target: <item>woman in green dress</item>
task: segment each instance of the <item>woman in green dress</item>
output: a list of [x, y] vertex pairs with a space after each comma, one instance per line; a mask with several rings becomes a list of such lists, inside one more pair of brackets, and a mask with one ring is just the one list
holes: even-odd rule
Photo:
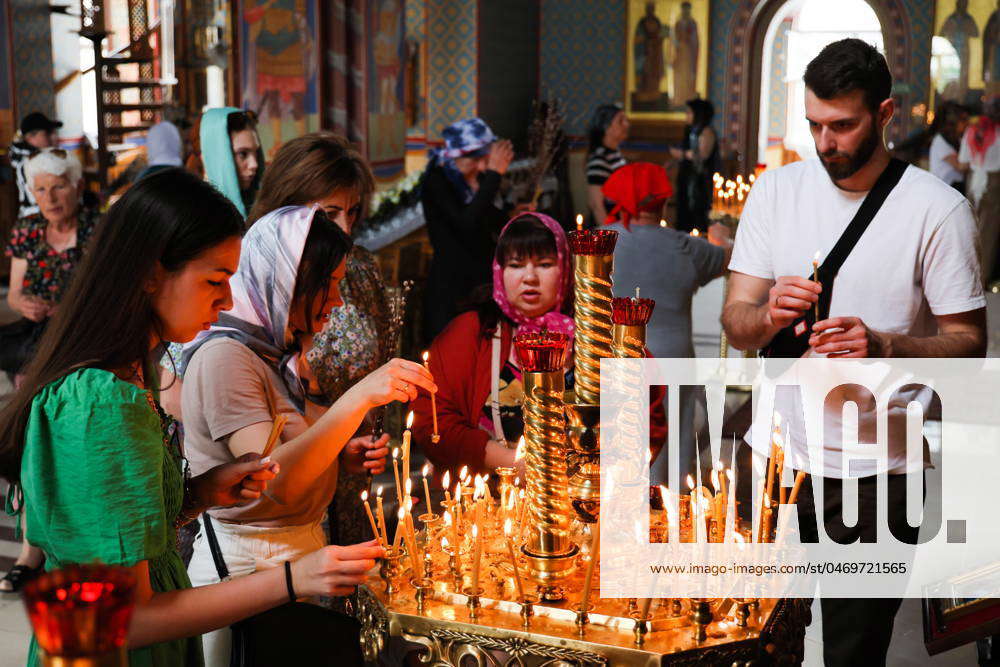
[[[288, 565], [192, 590], [175, 544], [175, 527], [194, 518], [207, 506], [228, 506], [255, 499], [278, 472], [277, 466], [252, 454], [186, 479], [172, 424], [157, 404], [156, 363], [166, 342], [188, 342], [232, 305], [228, 281], [238, 266], [243, 222], [233, 205], [209, 185], [180, 169], [167, 169], [138, 182], [109, 211], [27, 370], [23, 385], [0, 414], [0, 474], [23, 489], [27, 535], [47, 555], [46, 568], [96, 561], [133, 568], [138, 582], [138, 599], [128, 638], [132, 667], [202, 665], [200, 634], [279, 605], [294, 596], [345, 595], [361, 581], [383, 551], [373, 542], [352, 547], [327, 546]], [[33, 644], [28, 664], [38, 664], [37, 647]], [[392, 392], [395, 378], [386, 378], [386, 392]]]

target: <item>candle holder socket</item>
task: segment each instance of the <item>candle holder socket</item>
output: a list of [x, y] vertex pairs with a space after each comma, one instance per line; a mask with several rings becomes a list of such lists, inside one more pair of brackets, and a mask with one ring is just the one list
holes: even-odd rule
[[422, 615], [424, 612], [426, 599], [429, 592], [433, 590], [433, 580], [429, 578], [415, 578], [410, 580], [410, 584], [415, 588], [415, 599], [417, 607], [417, 613]]
[[470, 620], [475, 621], [478, 619], [481, 606], [481, 597], [484, 592], [483, 588], [474, 589], [469, 588], [464, 591], [467, 599], [466, 604], [469, 611], [469, 616]]
[[522, 627], [526, 628], [530, 627], [532, 619], [534, 615], [534, 606], [538, 601], [537, 597], [527, 595], [519, 601], [520, 609], [520, 614], [522, 621]]
[[710, 600], [705, 598], [692, 598], [690, 601], [691, 608], [690, 615], [690, 620], [695, 624], [695, 638], [696, 642], [704, 642], [707, 637], [707, 627], [713, 620], [713, 613], [710, 604]]

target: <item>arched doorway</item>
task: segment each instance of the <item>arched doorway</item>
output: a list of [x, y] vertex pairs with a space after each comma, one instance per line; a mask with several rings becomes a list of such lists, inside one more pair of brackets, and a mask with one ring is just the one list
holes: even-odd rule
[[825, 0], [789, 0], [776, 12], [769, 25], [764, 39], [757, 146], [757, 161], [773, 168], [814, 154], [813, 140], [803, 112], [805, 93], [803, 78], [806, 66], [829, 43], [849, 37], [862, 39], [884, 53], [884, 43], [881, 25], [875, 12], [865, 0], [839, 0], [835, 4]]
[[[735, 153], [738, 170], [744, 173], [750, 172], [758, 160], [758, 131], [760, 120], [760, 101], [762, 68], [765, 39], [772, 20], [780, 9], [791, 0], [738, 0], [735, 14], [730, 25], [731, 40], [728, 48], [723, 86], [725, 93], [721, 133], [727, 147]], [[913, 52], [911, 47], [912, 37], [909, 18], [901, 0], [864, 0], [872, 7], [882, 27], [886, 58], [895, 81], [899, 84], [894, 91], [900, 111], [908, 110], [914, 101], [907, 78], [912, 69]], [[889, 140], [897, 141], [907, 134], [910, 124], [910, 113], [898, 113], [889, 129]]]

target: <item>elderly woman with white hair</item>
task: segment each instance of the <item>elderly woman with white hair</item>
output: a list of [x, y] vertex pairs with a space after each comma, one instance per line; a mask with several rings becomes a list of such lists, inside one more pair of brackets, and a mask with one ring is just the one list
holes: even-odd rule
[[[0, 368], [10, 375], [15, 384], [19, 384], [21, 371], [30, 359], [49, 319], [64, 292], [98, 220], [98, 210], [82, 205], [84, 189], [81, 164], [75, 156], [61, 149], [45, 148], [28, 160], [24, 167], [27, 184], [39, 207], [39, 213], [22, 217], [15, 225], [4, 253], [11, 257], [10, 287], [7, 298], [9, 305], [22, 316], [19, 320], [0, 328]], [[0, 581], [0, 592], [17, 592], [42, 569], [43, 553], [25, 540], [15, 564]]]
[[61, 149], [47, 148], [32, 157], [24, 166], [28, 186], [40, 208], [39, 213], [23, 217], [15, 224], [4, 252], [11, 257], [10, 285], [7, 299], [10, 306], [21, 315], [21, 319], [0, 329], [0, 368], [15, 377], [30, 359], [47, 321], [59, 302], [78, 263], [98, 218], [97, 210], [82, 206], [84, 187], [81, 164], [75, 156]]

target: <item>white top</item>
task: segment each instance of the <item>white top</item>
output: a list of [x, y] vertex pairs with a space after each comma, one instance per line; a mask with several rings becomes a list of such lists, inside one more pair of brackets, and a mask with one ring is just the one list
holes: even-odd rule
[[[924, 170], [909, 166], [840, 270], [833, 289], [829, 316], [856, 316], [876, 331], [924, 337], [937, 334], [936, 316], [967, 312], [985, 307], [977, 250], [978, 241], [974, 216], [967, 198]], [[811, 277], [813, 258], [818, 249], [821, 263], [851, 221], [867, 193], [849, 193], [836, 187], [817, 158], [765, 172], [754, 184], [742, 215], [729, 268], [734, 271], [769, 280], [788, 275]], [[824, 437], [824, 448], [838, 453], [833, 461], [828, 457], [823, 469], [810, 471], [830, 477], [843, 477], [839, 462], [842, 445], [832, 439], [830, 430]], [[786, 433], [793, 458], [804, 462], [804, 436]], [[905, 451], [889, 451], [888, 471], [905, 472]], [[839, 416], [825, 421], [839, 433]]]
[[941, 134], [935, 134], [930, 147], [929, 156], [929, 162], [930, 172], [949, 185], [962, 181], [963, 175], [948, 162], [947, 163], [946, 158], [957, 155], [958, 151], [949, 144]]
[[976, 129], [976, 125], [970, 125], [963, 135], [959, 153], [959, 161], [970, 166], [970, 177], [967, 190], [977, 207], [987, 187], [989, 172], [1000, 171], [1000, 141], [994, 141], [982, 154], [975, 154], [971, 149], [971, 138]]

